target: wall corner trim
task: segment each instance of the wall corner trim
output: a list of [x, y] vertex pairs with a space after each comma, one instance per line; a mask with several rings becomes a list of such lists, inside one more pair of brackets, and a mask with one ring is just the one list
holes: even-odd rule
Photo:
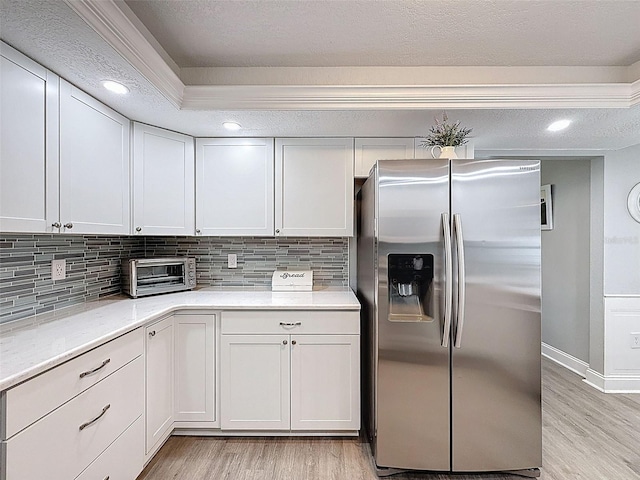
[[587, 384], [601, 392], [606, 393], [604, 388], [605, 384], [605, 379], [603, 375], [596, 371], [588, 368], [586, 373], [586, 377], [583, 381]]

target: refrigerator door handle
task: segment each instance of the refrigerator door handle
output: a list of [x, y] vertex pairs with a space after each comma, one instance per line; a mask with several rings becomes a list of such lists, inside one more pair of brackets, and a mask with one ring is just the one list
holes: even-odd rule
[[452, 271], [452, 241], [449, 217], [449, 213], [442, 213], [441, 217], [444, 240], [445, 268], [444, 277], [445, 277], [444, 320], [444, 324], [442, 341], [441, 343], [442, 347], [448, 348], [451, 329], [452, 305], [453, 300]]
[[456, 348], [461, 348], [461, 343], [465, 314], [465, 301], [466, 289], [465, 266], [464, 248], [463, 239], [463, 234], [460, 214], [453, 214], [453, 224], [456, 241], [456, 248], [458, 272], [457, 271], [458, 283], [457, 316], [454, 346]]

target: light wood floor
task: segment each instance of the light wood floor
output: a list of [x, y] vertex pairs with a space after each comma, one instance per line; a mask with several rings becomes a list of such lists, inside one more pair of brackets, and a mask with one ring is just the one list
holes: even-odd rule
[[[540, 478], [545, 480], [640, 480], [640, 395], [603, 394], [583, 383], [580, 377], [543, 358], [543, 465]], [[371, 461], [367, 444], [356, 438], [272, 438], [171, 437], [137, 480], [166, 480], [170, 479], [211, 480], [377, 480]], [[388, 477], [393, 480], [473, 480], [523, 479], [516, 476], [503, 474], [477, 475], [446, 475], [422, 473], [406, 473]]]

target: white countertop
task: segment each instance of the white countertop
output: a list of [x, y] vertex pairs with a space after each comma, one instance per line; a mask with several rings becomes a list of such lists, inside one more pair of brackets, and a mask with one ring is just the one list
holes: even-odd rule
[[1, 327], [0, 342], [0, 392], [47, 370], [91, 349], [173, 311], [190, 309], [239, 310], [267, 309], [272, 310], [359, 310], [360, 306], [354, 293], [348, 289], [332, 289], [328, 288], [306, 292], [274, 292], [263, 290], [225, 290], [205, 289], [134, 299], [120, 296], [68, 308], [57, 313], [18, 321]]

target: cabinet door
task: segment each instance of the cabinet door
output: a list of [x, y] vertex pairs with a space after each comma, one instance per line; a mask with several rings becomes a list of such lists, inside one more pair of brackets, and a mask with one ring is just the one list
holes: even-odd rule
[[169, 317], [145, 328], [146, 337], [145, 360], [146, 383], [145, 412], [145, 425], [146, 437], [145, 450], [147, 454], [164, 440], [171, 430], [173, 422], [174, 364], [174, 340], [173, 317]]
[[353, 236], [353, 198], [354, 194], [353, 175], [353, 138], [324, 138], [322, 139], [276, 139], [276, 235], [283, 236]]
[[128, 234], [130, 230], [129, 177], [129, 145], [130, 123], [127, 118], [110, 109], [62, 79], [60, 85], [60, 218], [64, 233]]
[[359, 335], [291, 335], [291, 430], [358, 430], [360, 426], [360, 392]]
[[0, 231], [25, 232], [57, 232], [58, 228], [52, 226], [58, 219], [58, 77], [3, 43], [0, 43], [0, 103], [2, 107], [2, 119], [0, 123]]
[[355, 178], [367, 178], [371, 169], [377, 160], [384, 159], [414, 159], [414, 138], [355, 138]]
[[221, 428], [229, 430], [288, 430], [290, 426], [290, 400], [289, 396], [290, 360], [289, 335], [221, 335]]
[[219, 426], [216, 416], [215, 393], [216, 380], [215, 375], [215, 315], [180, 314], [174, 316], [175, 342], [175, 410], [174, 421], [190, 421], [217, 422], [212, 427]]
[[274, 232], [274, 180], [273, 139], [265, 138], [232, 138], [212, 139], [202, 138], [196, 140], [196, 232], [203, 235], [230, 236], [246, 235], [261, 236], [272, 236]]
[[133, 233], [145, 235], [193, 235], [195, 220], [194, 173], [195, 167], [193, 138], [188, 136], [141, 124], [134, 123], [133, 146]]

